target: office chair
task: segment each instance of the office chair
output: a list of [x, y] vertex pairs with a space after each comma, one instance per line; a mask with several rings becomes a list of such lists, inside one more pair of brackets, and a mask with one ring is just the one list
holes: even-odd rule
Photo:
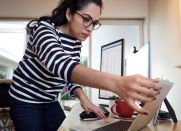
[[0, 131], [14, 131], [14, 128], [13, 123], [10, 117], [9, 99], [9, 95], [8, 92], [10, 85], [12, 81], [10, 80], [0, 80]]

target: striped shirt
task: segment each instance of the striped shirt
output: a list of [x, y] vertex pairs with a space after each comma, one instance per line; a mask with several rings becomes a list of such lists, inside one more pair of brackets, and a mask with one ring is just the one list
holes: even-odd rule
[[27, 37], [27, 46], [23, 58], [19, 63], [18, 67], [15, 69], [13, 77], [13, 82], [10, 88], [9, 92], [10, 96], [16, 99], [24, 102], [33, 103], [45, 103], [57, 101], [58, 95], [65, 86], [69, 91], [72, 96], [74, 89], [79, 88], [81, 86], [71, 82], [71, 74], [74, 67], [80, 62], [81, 42], [80, 42], [74, 38], [67, 35], [58, 30], [54, 25], [54, 24], [48, 21], [42, 21], [38, 22], [36, 21], [32, 21], [27, 28], [31, 30], [31, 34]]

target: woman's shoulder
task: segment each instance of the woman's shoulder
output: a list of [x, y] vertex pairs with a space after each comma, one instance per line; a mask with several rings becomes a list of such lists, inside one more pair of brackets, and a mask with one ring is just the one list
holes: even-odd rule
[[51, 22], [47, 20], [45, 21], [39, 21], [38, 26], [39, 28], [50, 29], [50, 30], [55, 32], [58, 33], [58, 32], [54, 24], [54, 23]]
[[47, 27], [54, 28], [55, 30], [55, 26], [54, 23], [53, 23], [49, 20], [42, 20], [38, 22], [40, 23], [38, 24], [43, 25]]
[[33, 35], [39, 33], [37, 32], [41, 33], [40, 32], [42, 33], [46, 31], [48, 33], [54, 34], [56, 37], [59, 36], [58, 32], [56, 28], [53, 23], [48, 20], [43, 20], [39, 21], [35, 20], [33, 21], [32, 21], [28, 24], [27, 28], [27, 32], [29, 35]]
[[32, 21], [28, 23], [27, 28], [28, 29], [32, 30], [32, 29], [36, 30], [37, 29], [44, 28], [48, 28], [52, 30], [55, 30], [56, 32], [56, 27], [54, 26], [54, 22], [53, 24], [50, 20], [40, 20], [42, 21], [36, 20], [32, 20]]

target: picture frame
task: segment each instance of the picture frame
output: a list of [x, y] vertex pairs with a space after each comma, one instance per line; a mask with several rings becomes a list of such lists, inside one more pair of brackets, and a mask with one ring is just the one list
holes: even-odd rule
[[[101, 52], [100, 67], [100, 71], [106, 72], [114, 74], [121, 76], [125, 75], [124, 74], [124, 39], [120, 39], [115, 41], [114, 41], [110, 43], [106, 44], [102, 46], [101, 47]], [[115, 96], [117, 97], [117, 95], [109, 91], [99, 89], [99, 99], [110, 99]]]

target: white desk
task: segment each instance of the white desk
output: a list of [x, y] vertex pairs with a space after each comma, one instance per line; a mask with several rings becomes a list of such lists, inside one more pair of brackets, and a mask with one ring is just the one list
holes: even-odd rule
[[[87, 130], [87, 128], [98, 127], [98, 123], [99, 124], [106, 122], [114, 121], [118, 121], [120, 119], [116, 119], [110, 116], [110, 117], [103, 119], [105, 120], [89, 121], [81, 121], [79, 117], [79, 115], [83, 110], [79, 104], [75, 105], [74, 107], [69, 114], [65, 120], [62, 124], [57, 131], [70, 131], [70, 128], [74, 126], [81, 125], [81, 126], [84, 130], [85, 126]], [[181, 121], [177, 121], [179, 122], [175, 124], [171, 121], [161, 121], [159, 122], [158, 122], [156, 126], [153, 126], [151, 122], [147, 127], [146, 127], [141, 130], [142, 131], [181, 131]]]

